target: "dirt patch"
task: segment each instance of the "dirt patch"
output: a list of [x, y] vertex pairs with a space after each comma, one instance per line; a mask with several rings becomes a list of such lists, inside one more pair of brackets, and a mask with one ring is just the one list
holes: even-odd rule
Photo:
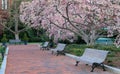
[[115, 55], [115, 57], [111, 57], [111, 59], [106, 59], [105, 64], [106, 64], [110, 66], [116, 67], [120, 69], [120, 52], [116, 52]]

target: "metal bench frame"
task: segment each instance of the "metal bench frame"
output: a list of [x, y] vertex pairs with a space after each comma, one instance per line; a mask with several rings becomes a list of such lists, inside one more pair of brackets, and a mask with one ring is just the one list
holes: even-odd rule
[[10, 39], [9, 42], [11, 44], [19, 44], [17, 43], [21, 44], [23, 42], [21, 40], [15, 39]]
[[92, 65], [92, 69], [91, 72], [93, 72], [93, 71], [96, 67], [100, 66], [104, 69], [102, 70], [105, 71], [105, 68], [103, 63], [106, 58], [109, 51], [101, 50], [94, 49], [90, 48], [86, 48], [82, 56], [81, 57], [77, 57], [76, 59], [76, 63], [75, 66], [78, 66], [78, 63], [81, 61], [85, 62], [87, 64]]
[[66, 45], [67, 44], [59, 43], [58, 43], [56, 48], [52, 49], [51, 50], [53, 55], [54, 53], [58, 55], [57, 56], [61, 54], [64, 55], [65, 55], [64, 50], [64, 49]]
[[48, 46], [49, 42], [44, 42], [44, 44], [39, 48], [43, 50], [48, 50]]

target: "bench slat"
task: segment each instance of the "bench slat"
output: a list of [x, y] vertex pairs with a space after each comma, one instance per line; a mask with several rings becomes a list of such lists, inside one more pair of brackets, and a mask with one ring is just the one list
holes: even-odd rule
[[63, 52], [63, 51], [66, 45], [67, 44], [58, 43], [57, 47], [53, 49], [51, 49], [52, 54], [55, 53], [57, 53], [57, 55], [61, 53], [65, 54]]
[[101, 63], [105, 61], [103, 60], [105, 60], [107, 55], [109, 51], [101, 50], [94, 49], [88, 48], [86, 48], [85, 51], [81, 57], [85, 58], [86, 57], [87, 57], [86, 61], [89, 57], [91, 60], [97, 60], [95, 61], [99, 60]]
[[10, 39], [9, 42], [11, 44], [15, 44], [23, 42], [22, 41], [18, 39], [13, 40], [15, 39]]
[[101, 50], [94, 49], [90, 48], [86, 48], [82, 56], [77, 58], [76, 61], [76, 65], [75, 63], [76, 67], [80, 61], [82, 61], [87, 64], [92, 65], [92, 69], [91, 72], [93, 72], [94, 68], [98, 66], [100, 66], [104, 69], [102, 70], [105, 71], [105, 68], [103, 63], [105, 60], [109, 51]]

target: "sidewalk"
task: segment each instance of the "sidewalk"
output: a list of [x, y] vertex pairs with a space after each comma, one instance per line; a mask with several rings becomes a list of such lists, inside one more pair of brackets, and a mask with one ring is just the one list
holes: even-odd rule
[[38, 46], [34, 44], [29, 44], [31, 45], [13, 45], [9, 46], [9, 50], [8, 59], [7, 65], [6, 74], [114, 74], [108, 71], [102, 71], [101, 67], [100, 69], [97, 68], [93, 71], [95, 72], [90, 72], [91, 68], [91, 66], [87, 66], [84, 64], [80, 63], [78, 67], [74, 66], [75, 62], [76, 61], [71, 59], [71, 58], [64, 56], [58, 56], [52, 55], [50, 51], [45, 51], [39, 50], [39, 47]]

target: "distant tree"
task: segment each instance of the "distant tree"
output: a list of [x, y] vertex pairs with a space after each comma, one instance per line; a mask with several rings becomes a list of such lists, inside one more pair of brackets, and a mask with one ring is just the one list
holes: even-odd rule
[[4, 29], [2, 25], [4, 21], [6, 21], [8, 18], [8, 14], [6, 10], [4, 10], [0, 9], [0, 34], [2, 34]]
[[[19, 16], [20, 15], [19, 10], [19, 6], [22, 0], [13, 0], [12, 2], [11, 9], [10, 7], [7, 11], [9, 14], [8, 19], [4, 21], [3, 21], [1, 25], [6, 29], [14, 34], [15, 38], [15, 39], [19, 39], [19, 34], [22, 32], [26, 31], [26, 30], [30, 27], [26, 25], [20, 21]], [[22, 24], [22, 28], [21, 26]]]

